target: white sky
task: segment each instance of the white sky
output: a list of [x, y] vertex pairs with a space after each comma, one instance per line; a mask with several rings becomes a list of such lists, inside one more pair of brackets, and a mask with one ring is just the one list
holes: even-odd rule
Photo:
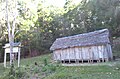
[[[46, 5], [53, 5], [59, 7], [63, 7], [65, 3], [65, 0], [44, 0], [46, 1]], [[74, 1], [77, 5], [78, 2], [79, 4], [81, 0], [74, 0]]]

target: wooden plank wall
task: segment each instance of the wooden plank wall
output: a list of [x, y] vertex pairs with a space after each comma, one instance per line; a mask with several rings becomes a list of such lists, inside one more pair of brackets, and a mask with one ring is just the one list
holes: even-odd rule
[[87, 60], [88, 60], [88, 62], [92, 60], [93, 62], [93, 60], [102, 61], [108, 61], [109, 58], [112, 58], [112, 53], [111, 46], [109, 45], [101, 45], [97, 46], [92, 46], [78, 47], [63, 49], [55, 50], [53, 53], [54, 60], [59, 60], [63, 61], [68, 60], [68, 61], [73, 60], [77, 61], [78, 60], [82, 61]]
[[112, 49], [110, 44], [107, 44], [106, 47], [109, 54], [108, 55], [109, 59], [112, 60], [113, 58]]

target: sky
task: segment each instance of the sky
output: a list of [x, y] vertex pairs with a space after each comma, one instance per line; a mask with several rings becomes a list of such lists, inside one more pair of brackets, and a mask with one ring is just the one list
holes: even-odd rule
[[[65, 3], [66, 0], [46, 0], [46, 5], [53, 5], [59, 7], [63, 7]], [[76, 4], [80, 2], [82, 0], [74, 0], [74, 1]]]

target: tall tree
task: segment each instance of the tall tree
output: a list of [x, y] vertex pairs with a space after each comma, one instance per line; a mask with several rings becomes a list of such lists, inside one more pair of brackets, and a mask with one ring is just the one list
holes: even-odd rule
[[8, 35], [10, 47], [10, 65], [13, 64], [14, 56], [13, 52], [14, 40], [14, 35], [16, 22], [17, 12], [16, 14], [17, 9], [16, 2], [17, 4], [16, 0], [13, 1], [14, 5], [13, 3], [14, 7], [13, 10], [14, 10], [12, 14], [13, 15], [13, 19], [11, 23], [13, 24], [11, 26], [10, 24], [9, 13], [8, 2], [10, 1], [6, 0], [6, 19], [7, 25]]

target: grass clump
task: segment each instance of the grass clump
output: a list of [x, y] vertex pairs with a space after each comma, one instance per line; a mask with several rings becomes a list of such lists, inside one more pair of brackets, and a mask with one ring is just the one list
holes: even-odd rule
[[22, 71], [21, 68], [15, 68], [13, 64], [12, 64], [10, 68], [5, 69], [5, 70], [4, 74], [0, 77], [0, 79], [19, 79], [23, 77], [25, 72], [22, 68]]

